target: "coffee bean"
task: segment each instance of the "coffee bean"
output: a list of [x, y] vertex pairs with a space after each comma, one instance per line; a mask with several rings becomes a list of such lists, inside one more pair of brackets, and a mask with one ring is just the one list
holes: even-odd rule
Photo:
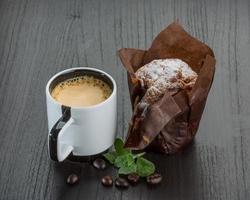
[[147, 177], [147, 182], [148, 184], [153, 185], [159, 184], [162, 180], [162, 176], [159, 174], [157, 173], [155, 173]]
[[134, 184], [138, 183], [140, 178], [136, 173], [131, 173], [133, 174], [129, 174], [127, 178], [130, 183]]
[[73, 174], [69, 175], [67, 179], [67, 183], [70, 185], [72, 185], [76, 184], [79, 180], [78, 176], [76, 174]]
[[129, 185], [126, 179], [119, 177], [117, 178], [116, 178], [115, 182], [115, 186], [119, 188], [123, 188], [124, 189], [129, 187]]
[[108, 187], [113, 185], [113, 180], [111, 176], [107, 175], [108, 176], [104, 176], [101, 180], [101, 181], [104, 186], [108, 186]]
[[106, 167], [106, 163], [103, 159], [99, 158], [98, 158], [94, 160], [93, 165], [95, 168], [100, 169], [105, 169]]

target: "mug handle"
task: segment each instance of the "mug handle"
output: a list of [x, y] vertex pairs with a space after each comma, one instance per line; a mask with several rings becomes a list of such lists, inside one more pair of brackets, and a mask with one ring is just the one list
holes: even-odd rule
[[51, 159], [55, 161], [59, 161], [60, 162], [66, 159], [69, 154], [74, 150], [73, 146], [68, 144], [64, 144], [60, 142], [63, 137], [67, 132], [68, 127], [72, 125], [74, 123], [74, 119], [71, 116], [70, 107], [65, 107], [64, 105], [64, 110], [62, 116], [55, 124], [52, 128], [49, 134], [49, 154]]

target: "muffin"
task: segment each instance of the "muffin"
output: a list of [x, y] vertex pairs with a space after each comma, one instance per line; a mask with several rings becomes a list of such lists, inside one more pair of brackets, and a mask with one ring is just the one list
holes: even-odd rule
[[153, 103], [160, 99], [164, 94], [166, 90], [170, 93], [173, 94], [183, 89], [187, 90], [187, 92], [191, 90], [195, 83], [198, 76], [187, 63], [179, 59], [158, 59], [154, 60], [138, 69], [135, 74], [137, 79], [140, 81], [141, 86], [145, 88], [146, 92], [142, 100], [143, 101], [149, 104]]

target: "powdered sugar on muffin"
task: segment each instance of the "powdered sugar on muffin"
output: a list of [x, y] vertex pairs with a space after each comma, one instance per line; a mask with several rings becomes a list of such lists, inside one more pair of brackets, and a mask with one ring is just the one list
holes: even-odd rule
[[176, 92], [182, 89], [191, 89], [195, 83], [198, 75], [191, 68], [188, 64], [179, 59], [158, 59], [154, 60], [137, 70], [135, 74], [140, 81], [141, 85], [147, 89], [147, 90], [143, 98], [144, 101], [148, 103], [152, 103], [156, 101], [161, 97], [162, 97], [166, 90], [168, 90], [171, 92]]

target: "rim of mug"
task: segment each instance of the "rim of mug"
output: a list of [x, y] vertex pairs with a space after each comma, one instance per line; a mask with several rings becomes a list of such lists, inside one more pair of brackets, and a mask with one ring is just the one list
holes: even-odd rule
[[[112, 76], [110, 75], [106, 72], [102, 70], [96, 68], [88, 67], [72, 67], [74, 68], [69, 68], [59, 72], [52, 76], [47, 83], [46, 88], [46, 94], [49, 98], [50, 100], [59, 105], [69, 107], [75, 109], [91, 109], [99, 107], [105, 104], [110, 101], [110, 100], [116, 93], [117, 88], [116, 83]], [[109, 78], [113, 85], [113, 89], [111, 95], [105, 100], [100, 103], [96, 104], [97, 105], [87, 106], [70, 106], [64, 105], [61, 103], [55, 100], [52, 96], [49, 90], [51, 84], [55, 79], [56, 78], [63, 74], [74, 71], [75, 70], [88, 70], [97, 72], [103, 74]]]

